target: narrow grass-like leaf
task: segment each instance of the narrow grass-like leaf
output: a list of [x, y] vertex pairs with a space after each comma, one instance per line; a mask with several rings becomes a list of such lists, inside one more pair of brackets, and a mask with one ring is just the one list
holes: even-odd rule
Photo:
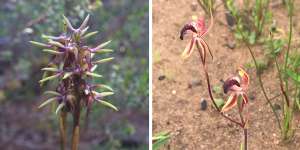
[[55, 74], [55, 75], [44, 78], [43, 79], [39, 81], [39, 83], [43, 83], [43, 82], [57, 78], [60, 74]]
[[98, 100], [97, 98], [97, 101], [104, 105], [113, 109], [116, 111], [118, 111], [118, 108], [112, 104], [108, 102], [103, 100]]
[[169, 133], [165, 132], [163, 132], [159, 133], [160, 134], [154, 136], [152, 139], [153, 143], [152, 148], [153, 150], [157, 150], [163, 146], [163, 145], [167, 143], [167, 142], [170, 138], [170, 137]]
[[92, 36], [96, 35], [98, 32], [99, 31], [93, 31], [95, 32], [91, 32], [87, 34], [83, 37], [83, 39], [87, 39]]
[[44, 94], [54, 95], [55, 96], [61, 96], [61, 94], [55, 91], [45, 91]]
[[55, 112], [57, 115], [58, 113], [61, 109], [62, 109], [65, 104], [64, 103], [60, 103], [62, 104], [59, 104]]
[[57, 68], [45, 67], [47, 68], [43, 68], [40, 70], [44, 71], [57, 72], [58, 70], [58, 68]]
[[41, 47], [48, 47], [49, 45], [42, 43], [34, 41], [29, 41], [30, 43], [36, 46]]
[[63, 54], [63, 52], [61, 52], [49, 49], [43, 49], [43, 53], [44, 52], [51, 54], [58, 55]]
[[111, 58], [107, 58], [99, 60], [93, 62], [93, 64], [99, 64], [111, 61], [115, 58], [113, 57], [109, 57]]
[[286, 72], [286, 74], [299, 84], [300, 84], [300, 74], [298, 74], [295, 72], [289, 69], [287, 69]]
[[40, 109], [41, 108], [54, 101], [58, 100], [58, 97], [54, 97], [52, 98], [51, 98], [45, 101], [40, 105], [39, 106], [38, 108]]
[[103, 76], [95, 73], [89, 72], [84, 73], [89, 76], [100, 78]]

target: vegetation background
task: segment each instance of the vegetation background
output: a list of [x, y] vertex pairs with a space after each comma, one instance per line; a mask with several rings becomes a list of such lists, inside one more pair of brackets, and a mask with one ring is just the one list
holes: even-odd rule
[[[63, 14], [69, 18], [74, 25], [78, 25], [88, 13], [92, 15], [89, 23], [90, 31], [99, 31], [96, 37], [89, 41], [90, 45], [95, 45], [112, 39], [112, 43], [108, 46], [116, 51], [112, 54], [115, 60], [107, 65], [102, 65], [98, 73], [105, 76], [100, 82], [110, 85], [115, 91], [115, 95], [110, 97], [110, 101], [121, 110], [118, 112], [114, 112], [100, 105], [94, 105], [89, 120], [89, 129], [82, 131], [80, 149], [147, 149], [148, 145], [148, 79], [148, 43], [149, 39], [148, 35], [149, 31], [148, 26], [148, 0], [121, 0], [46, 0], [42, 1], [38, 0], [1, 0], [0, 3], [0, 149], [12, 150], [38, 150], [57, 149], [59, 145], [58, 118], [50, 107], [39, 111], [37, 107], [44, 99], [42, 93], [47, 88], [39, 86], [38, 82], [42, 76], [41, 68], [46, 65], [49, 56], [42, 53], [40, 49], [30, 45], [28, 41], [32, 40], [37, 41], [42, 41], [41, 34], [52, 35], [56, 35], [62, 32], [62, 16]], [[48, 84], [48, 88], [52, 86]]]

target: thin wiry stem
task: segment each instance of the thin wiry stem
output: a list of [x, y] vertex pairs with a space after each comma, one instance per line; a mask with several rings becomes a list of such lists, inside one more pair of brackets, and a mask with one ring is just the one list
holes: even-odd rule
[[[259, 69], [257, 61], [252, 50], [243, 33], [243, 31], [242, 33], [240, 29], [237, 25], [237, 30], [241, 35], [244, 42], [245, 43], [248, 50], [251, 55], [253, 61], [255, 65], [256, 71], [256, 73], [258, 77], [259, 84], [262, 90], [263, 94], [265, 98], [265, 99], [271, 108], [273, 112], [277, 122], [280, 130], [281, 130], [281, 125], [280, 120], [278, 114], [277, 114], [275, 109], [268, 96], [267, 95], [263, 82], [261, 76], [258, 72]], [[235, 19], [238, 20], [238, 18]]]
[[[204, 74], [205, 72], [205, 77], [207, 82], [207, 86], [210, 98], [214, 106], [221, 115], [221, 116], [234, 123], [241, 127], [243, 127], [243, 124], [229, 117], [223, 113], [222, 113], [220, 109], [217, 105], [215, 101], [213, 96], [211, 87], [210, 80], [207, 69], [205, 64], [203, 64]], [[202, 55], [201, 49], [197, 44], [197, 48], [201, 59], [202, 59], [201, 55]], [[203, 62], [203, 60], [200, 61]]]
[[247, 147], [248, 143], [248, 139], [247, 136], [248, 138], [247, 128], [242, 129], [244, 130], [244, 150], [247, 150], [248, 145]]
[[[292, 29], [292, 17], [293, 13], [292, 15], [293, 9], [293, 0], [289, 0], [288, 4], [290, 8], [289, 8], [288, 12], [289, 14], [289, 33], [288, 42], [288, 46], [287, 51], [285, 56], [284, 71], [287, 72], [288, 62], [289, 54], [291, 45], [292, 33], [293, 32]], [[286, 91], [288, 91], [288, 80], [286, 80]]]

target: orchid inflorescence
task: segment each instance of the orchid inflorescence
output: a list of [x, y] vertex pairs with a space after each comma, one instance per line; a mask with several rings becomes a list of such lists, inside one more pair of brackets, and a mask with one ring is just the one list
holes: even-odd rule
[[204, 35], [209, 31], [213, 24], [213, 19], [211, 16], [211, 22], [209, 27], [207, 29], [205, 25], [205, 20], [204, 18], [200, 18], [196, 21], [193, 21], [185, 25], [184, 26], [181, 31], [180, 34], [180, 39], [183, 40], [185, 34], [190, 33], [192, 34], [192, 38], [188, 44], [187, 45], [182, 54], [182, 57], [185, 59], [189, 57], [192, 53], [194, 49], [195, 46], [195, 44], [198, 49], [200, 53], [201, 60], [204, 66], [206, 59], [206, 54], [208, 50], [210, 54], [212, 58], [213, 57], [212, 53], [208, 45], [203, 38]]
[[[40, 108], [56, 101], [58, 105], [56, 110], [56, 114], [60, 112], [61, 149], [65, 149], [66, 141], [66, 117], [67, 113], [71, 113], [73, 117], [72, 146], [72, 150], [77, 150], [79, 142], [79, 129], [80, 113], [82, 108], [86, 108], [86, 117], [87, 119], [92, 104], [96, 101], [115, 110], [119, 110], [114, 105], [104, 100], [105, 97], [113, 94], [113, 90], [109, 86], [102, 84], [93, 84], [93, 78], [100, 78], [103, 76], [95, 73], [96, 68], [103, 63], [113, 60], [113, 57], [105, 58], [98, 60], [93, 59], [96, 54], [100, 54], [112, 52], [113, 50], [104, 48], [111, 42], [109, 41], [105, 42], [95, 47], [85, 45], [88, 38], [94, 36], [98, 31], [87, 33], [88, 28], [87, 24], [89, 19], [89, 14], [80, 26], [79, 28], [74, 28], [69, 20], [64, 15], [64, 28], [65, 32], [58, 36], [54, 36], [42, 35], [42, 38], [46, 39], [48, 43], [42, 43], [33, 41], [29, 41], [35, 45], [44, 48], [43, 51], [51, 55], [50, 61], [46, 67], [41, 69], [44, 71], [43, 79], [39, 81], [41, 85], [46, 82], [57, 79], [58, 83], [56, 89], [51, 91], [44, 92], [52, 97], [42, 103], [39, 107]], [[98, 92], [97, 89], [106, 90], [106, 92]]]
[[[243, 109], [248, 102], [248, 97], [247, 99], [246, 91], [249, 85], [249, 77], [247, 73], [241, 68], [239, 68], [239, 76], [235, 76], [228, 78], [224, 83], [223, 88], [225, 94], [230, 94], [229, 98], [223, 107], [221, 108], [218, 106], [213, 96], [211, 86], [210, 80], [208, 72], [206, 65], [206, 54], [208, 50], [210, 54], [213, 57], [212, 53], [208, 45], [204, 40], [203, 37], [209, 30], [212, 26], [213, 22], [213, 18], [211, 14], [211, 23], [209, 27], [210, 28], [206, 28], [204, 19], [198, 19], [197, 21], [193, 21], [187, 24], [185, 24], [180, 33], [180, 39], [183, 40], [184, 35], [189, 32], [192, 34], [192, 38], [185, 48], [182, 54], [183, 59], [190, 57], [194, 49], [195, 45], [196, 45], [199, 53], [201, 62], [203, 66], [203, 69], [207, 83], [208, 90], [210, 98], [216, 109], [223, 117], [241, 127], [244, 131], [244, 149], [247, 150], [247, 121], [248, 117], [244, 118], [243, 113]], [[237, 121], [224, 113], [229, 110], [238, 105], [239, 110], [239, 114], [241, 122]], [[241, 102], [240, 100], [241, 97]]]
[[227, 94], [229, 93], [230, 95], [225, 105], [223, 106], [221, 111], [224, 112], [229, 110], [235, 106], [237, 105], [239, 97], [243, 98], [242, 99], [240, 110], [241, 111], [242, 111], [244, 107], [248, 102], [248, 98], [246, 94], [246, 90], [248, 89], [249, 83], [249, 77], [247, 73], [241, 68], [239, 68], [239, 76], [234, 76], [229, 78], [224, 82], [223, 87], [224, 93]]
[[[80, 95], [83, 106], [90, 108], [91, 105], [95, 100], [116, 110], [117, 108], [102, 99], [105, 97], [113, 94], [113, 89], [106, 85], [89, 83], [93, 77], [100, 78], [103, 76], [93, 72], [99, 66], [97, 65], [113, 60], [113, 57], [93, 61], [93, 57], [97, 54], [112, 52], [112, 50], [103, 48], [111, 42], [109, 41], [101, 44], [95, 47], [92, 47], [84, 45], [86, 39], [96, 34], [97, 32], [86, 33], [88, 29], [87, 23], [89, 19], [89, 14], [78, 29], [74, 28], [66, 17], [63, 18], [70, 32], [61, 34], [60, 36], [51, 36], [43, 35], [41, 36], [49, 42], [47, 44], [31, 41], [31, 43], [44, 48], [43, 51], [52, 55], [49, 63], [46, 67], [41, 69], [45, 72], [43, 79], [38, 82], [42, 83], [55, 79], [58, 79], [59, 83], [55, 91], [48, 91], [44, 93], [55, 96], [40, 104], [39, 108], [43, 107], [52, 102], [57, 101], [59, 104], [55, 113], [62, 109], [72, 112], [77, 98], [76, 95]], [[104, 92], [100, 93], [95, 90], [98, 88], [102, 88], [107, 90], [110, 92]]]

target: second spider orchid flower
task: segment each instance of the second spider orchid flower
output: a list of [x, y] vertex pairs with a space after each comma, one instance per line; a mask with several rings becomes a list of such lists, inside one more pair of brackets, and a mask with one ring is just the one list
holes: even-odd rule
[[201, 60], [204, 65], [206, 57], [206, 52], [209, 51], [210, 55], [213, 57], [209, 47], [207, 43], [204, 41], [203, 36], [208, 32], [211, 27], [213, 23], [213, 19], [211, 16], [211, 22], [209, 27], [207, 29], [205, 25], [205, 20], [201, 18], [196, 21], [193, 21], [187, 24], [185, 24], [180, 33], [180, 38], [182, 41], [185, 34], [190, 33], [192, 34], [192, 38], [185, 48], [182, 54], [183, 59], [185, 59], [189, 57], [192, 53], [194, 49], [195, 46], [195, 44], [200, 51]]
[[227, 101], [223, 107], [222, 108], [221, 112], [224, 112], [229, 110], [235, 106], [237, 105], [239, 97], [241, 96], [242, 100], [241, 102], [241, 106], [239, 110], [242, 111], [244, 105], [248, 103], [248, 98], [246, 94], [246, 90], [248, 89], [249, 83], [249, 75], [241, 68], [240, 67], [238, 71], [239, 75], [240, 76], [234, 76], [229, 78], [225, 81], [223, 86], [224, 92], [225, 94], [229, 93], [230, 95]]

